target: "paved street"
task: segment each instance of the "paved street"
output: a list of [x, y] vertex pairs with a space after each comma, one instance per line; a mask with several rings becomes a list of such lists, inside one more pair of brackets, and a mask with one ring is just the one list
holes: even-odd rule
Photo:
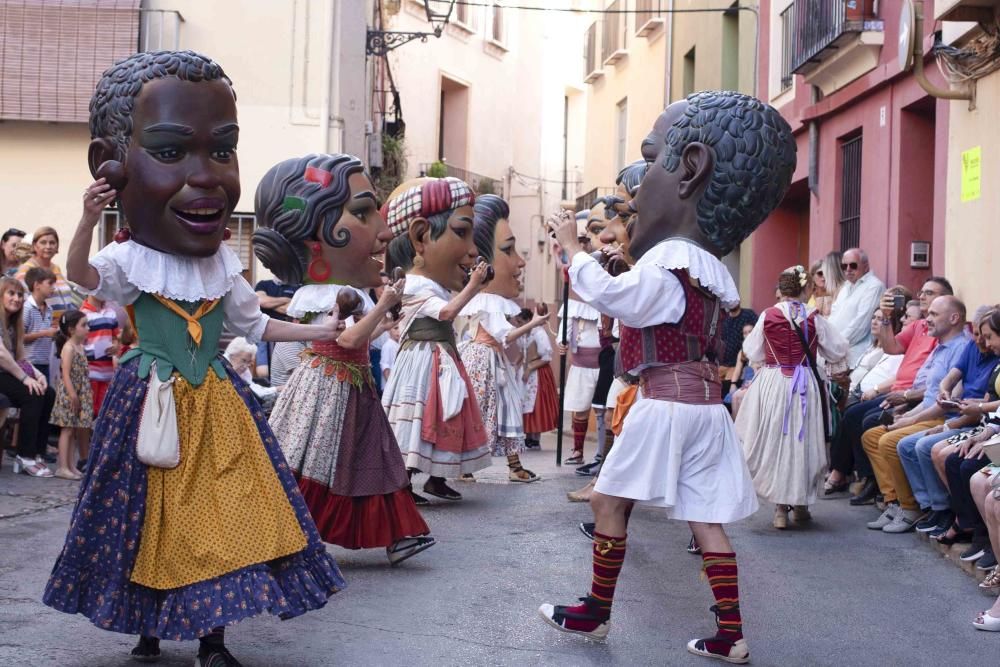
[[[430, 507], [425, 514], [440, 544], [397, 569], [389, 569], [381, 551], [335, 552], [350, 586], [323, 609], [286, 623], [264, 616], [234, 627], [227, 636], [235, 653], [247, 666], [376, 665], [717, 665], [684, 652], [686, 640], [712, 631], [709, 587], [699, 579], [699, 559], [685, 553], [688, 529], [647, 508], [633, 515], [626, 568], [620, 580], [612, 634], [604, 646], [557, 633], [536, 618], [540, 602], [566, 603], [589, 590], [589, 544], [575, 526], [590, 515], [586, 505], [566, 503], [564, 493], [581, 485], [571, 468], [556, 469], [550, 438], [543, 453], [528, 453], [525, 464], [546, 476], [543, 482], [526, 486], [506, 484], [500, 467], [486, 471], [479, 483], [459, 486], [467, 498], [462, 504]], [[862, 525], [875, 511], [820, 501], [811, 528], [778, 533], [770, 528], [770, 507], [731, 531], [740, 556], [742, 597], [753, 664], [780, 666], [942, 665], [960, 658], [962, 666], [996, 665], [1000, 637], [972, 629], [973, 614], [992, 603], [977, 591], [974, 581], [913, 535], [890, 536], [865, 530]], [[100, 667], [136, 664], [125, 658], [133, 639], [97, 630], [85, 620], [52, 611], [38, 602], [47, 576], [63, 540], [73, 497], [72, 483], [12, 476], [6, 460], [0, 481], [0, 663]], [[165, 642], [163, 666], [189, 665], [196, 645]]]

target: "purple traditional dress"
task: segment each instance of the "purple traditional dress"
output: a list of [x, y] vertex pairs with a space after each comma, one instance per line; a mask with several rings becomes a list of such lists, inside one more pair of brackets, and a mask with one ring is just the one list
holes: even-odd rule
[[[328, 555], [280, 449], [251, 391], [217, 352], [224, 322], [235, 333], [259, 341], [267, 324], [252, 287], [241, 277], [242, 264], [225, 245], [211, 257], [197, 258], [167, 254], [130, 242], [109, 245], [91, 260], [101, 279], [94, 295], [132, 307], [139, 340], [137, 347], [123, 356], [95, 426], [88, 469], [72, 516], [68, 537], [45, 590], [44, 603], [63, 612], [84, 614], [101, 629], [173, 640], [193, 640], [215, 629], [266, 612], [289, 618], [320, 607], [345, 585], [334, 559]], [[136, 441], [151, 371], [163, 382], [172, 381], [180, 449], [180, 465], [171, 469], [148, 466], [137, 460]]]

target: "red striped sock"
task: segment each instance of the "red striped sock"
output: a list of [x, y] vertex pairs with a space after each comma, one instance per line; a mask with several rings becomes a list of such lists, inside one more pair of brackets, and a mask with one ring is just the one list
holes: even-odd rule
[[593, 577], [590, 597], [609, 617], [617, 581], [624, 559], [626, 548], [626, 536], [618, 537], [611, 537], [595, 532], [593, 548]]
[[579, 413], [573, 413], [572, 418], [572, 422], [574, 445], [574, 452], [582, 452], [584, 447], [584, 443], [588, 428], [589, 422], [589, 415], [585, 413], [581, 413], [585, 415], [581, 417]]
[[[742, 621], [739, 607], [738, 570], [735, 553], [703, 552], [703, 571], [707, 577], [716, 602], [719, 629], [716, 637], [734, 642], [743, 638], [742, 629]], [[705, 644], [710, 652], [728, 655], [731, 646], [725, 642], [714, 642], [709, 638]]]

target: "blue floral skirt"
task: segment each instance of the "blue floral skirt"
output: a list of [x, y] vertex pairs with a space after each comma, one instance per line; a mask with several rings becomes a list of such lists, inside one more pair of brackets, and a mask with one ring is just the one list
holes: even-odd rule
[[130, 579], [142, 534], [147, 484], [146, 467], [136, 458], [136, 438], [147, 382], [137, 376], [138, 358], [121, 366], [115, 374], [94, 429], [88, 467], [72, 517], [65, 545], [54, 567], [43, 597], [44, 604], [67, 613], [80, 613], [104, 630], [176, 640], [192, 640], [220, 627], [267, 612], [286, 619], [323, 607], [330, 596], [346, 586], [340, 571], [321, 540], [293, 476], [261, 410], [247, 385], [225, 364], [229, 378], [252, 415], [265, 448], [308, 542], [303, 551], [268, 562], [251, 565], [220, 576], [175, 589], [158, 590], [135, 584]]

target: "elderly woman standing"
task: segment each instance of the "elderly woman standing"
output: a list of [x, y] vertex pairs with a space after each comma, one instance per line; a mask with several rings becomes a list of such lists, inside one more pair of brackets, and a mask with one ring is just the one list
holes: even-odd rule
[[794, 507], [794, 520], [804, 522], [811, 518], [807, 507], [816, 500], [818, 486], [826, 465], [824, 412], [827, 408], [823, 386], [816, 381], [823, 376], [817, 365], [817, 354], [827, 360], [826, 373], [835, 373], [846, 357], [849, 343], [821, 316], [803, 304], [808, 295], [809, 275], [803, 267], [797, 266], [785, 270], [779, 277], [780, 302], [765, 310], [742, 348], [752, 364], [764, 363], [745, 398], [736, 420], [736, 430], [741, 440], [754, 486], [759, 496], [776, 504], [773, 526], [781, 530], [787, 527], [789, 506]]
[[43, 226], [35, 230], [32, 236], [32, 256], [19, 267], [15, 277], [23, 283], [28, 270], [37, 267], [45, 268], [53, 272], [56, 277], [55, 288], [51, 297], [47, 299], [48, 306], [53, 309], [53, 318], [57, 319], [62, 311], [78, 309], [82, 301], [82, 297], [76, 293], [71, 284], [66, 280], [60, 267], [52, 260], [59, 250], [59, 239], [57, 231], [51, 227]]

